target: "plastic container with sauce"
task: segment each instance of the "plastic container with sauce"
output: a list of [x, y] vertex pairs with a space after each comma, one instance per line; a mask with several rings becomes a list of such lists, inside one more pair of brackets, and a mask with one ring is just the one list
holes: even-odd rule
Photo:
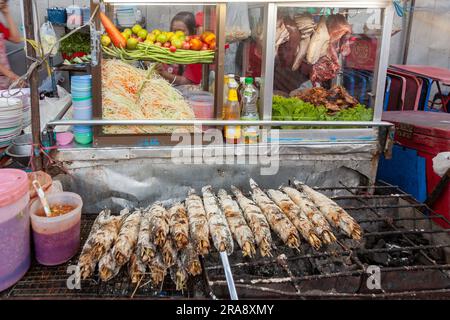
[[38, 198], [30, 205], [30, 213], [34, 244], [36, 259], [40, 264], [47, 265], [59, 265], [69, 260], [77, 253], [80, 243], [80, 225], [82, 205], [82, 200], [80, 196], [74, 193], [64, 192], [46, 195], [50, 207], [57, 205], [70, 205], [75, 208], [71, 211], [59, 216], [51, 217], [37, 215], [44, 210], [41, 203]]
[[19, 281], [29, 268], [30, 264], [30, 219], [26, 208], [29, 201], [28, 181], [27, 174], [23, 171], [15, 169], [0, 169], [0, 291], [2, 291]]

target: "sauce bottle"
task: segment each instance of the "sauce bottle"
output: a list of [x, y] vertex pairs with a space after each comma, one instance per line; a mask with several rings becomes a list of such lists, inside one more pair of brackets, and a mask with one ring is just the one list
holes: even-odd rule
[[[237, 88], [237, 84], [234, 79], [230, 79], [228, 85], [228, 93], [227, 102], [224, 109], [224, 120], [240, 120], [240, 106], [238, 101]], [[241, 136], [241, 126], [225, 126], [224, 131], [225, 141], [228, 143], [236, 144], [240, 142]]]

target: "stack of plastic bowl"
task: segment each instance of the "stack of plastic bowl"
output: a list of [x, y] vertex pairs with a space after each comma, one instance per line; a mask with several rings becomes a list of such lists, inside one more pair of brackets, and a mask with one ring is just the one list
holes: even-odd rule
[[[88, 120], [92, 119], [92, 79], [91, 75], [83, 75], [81, 76], [72, 76], [71, 81], [72, 104], [73, 108], [73, 118], [76, 120]], [[92, 142], [92, 130], [91, 126], [87, 126], [75, 125], [73, 129], [75, 141], [80, 144], [88, 144]]]
[[0, 97], [3, 98], [10, 98], [19, 99], [22, 101], [23, 107], [23, 119], [22, 128], [24, 128], [28, 127], [31, 123], [31, 110], [30, 93], [30, 89], [28, 88], [22, 88], [22, 89], [0, 90]]
[[22, 129], [23, 119], [23, 107], [21, 99], [11, 98], [0, 98], [0, 147], [4, 147], [9, 145], [13, 139], [19, 135]]

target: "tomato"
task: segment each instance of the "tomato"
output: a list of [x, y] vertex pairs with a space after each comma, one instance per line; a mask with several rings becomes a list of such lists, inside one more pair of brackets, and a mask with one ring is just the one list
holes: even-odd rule
[[182, 47], [182, 49], [187, 50], [191, 49], [190, 48], [190, 46], [189, 42], [185, 42], [187, 41], [183, 42]]
[[191, 39], [189, 43], [192, 50], [196, 50], [197, 51], [201, 50], [203, 45], [201, 41], [199, 39], [193, 38], [195, 39]]
[[161, 47], [162, 45], [162, 43], [160, 42], [155, 42], [154, 45]]
[[185, 39], [186, 42], [189, 42], [191, 40], [191, 36], [186, 36]]
[[171, 45], [171, 43], [167, 41], [167, 43], [166, 41], [163, 45], [163, 47], [169, 48]]
[[216, 48], [216, 41], [212, 41], [209, 46], [209, 47], [211, 50], [215, 50]]
[[177, 48], [176, 47], [172, 45], [172, 46], [169, 47], [169, 50], [172, 52], [176, 52]]
[[201, 50], [209, 50], [209, 48], [207, 44], [205, 44], [207, 43], [203, 44]]

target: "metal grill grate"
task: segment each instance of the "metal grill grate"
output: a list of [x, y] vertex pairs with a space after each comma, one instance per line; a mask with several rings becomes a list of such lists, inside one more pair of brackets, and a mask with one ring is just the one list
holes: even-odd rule
[[[271, 259], [263, 258], [250, 259], [242, 257], [238, 250], [229, 257], [237, 289], [240, 298], [276, 297], [289, 298], [351, 298], [450, 297], [450, 229], [439, 228], [432, 220], [445, 221], [450, 227], [450, 221], [432, 212], [425, 206], [414, 201], [411, 196], [392, 186], [384, 185], [373, 188], [340, 186], [317, 189], [326, 193], [347, 210], [363, 226], [364, 238], [360, 244], [337, 233], [338, 243], [316, 251], [303, 243], [300, 253], [285, 246], [278, 242]], [[120, 299], [133, 297], [138, 299], [153, 298], [228, 298], [228, 293], [222, 267], [217, 253], [212, 253], [202, 261], [205, 271], [203, 275], [190, 280], [187, 292], [176, 292], [169, 275], [161, 288], [153, 288], [143, 280], [139, 288], [130, 283], [126, 270], [107, 283], [94, 279], [81, 281], [81, 290], [71, 290], [67, 288], [67, 267], [78, 260], [78, 255], [62, 266], [46, 267], [34, 263], [27, 274], [15, 286], [0, 294], [0, 298], [21, 298], [94, 299], [109, 298]], [[369, 290], [366, 284], [368, 276], [367, 267], [371, 265], [379, 266], [381, 273], [381, 290]], [[96, 215], [83, 215], [81, 230], [82, 243], [84, 243]], [[287, 257], [284, 264], [280, 259], [281, 253]]]
[[[447, 219], [430, 211], [427, 207], [414, 201], [411, 196], [402, 192], [393, 186], [383, 185], [371, 190], [364, 187], [351, 188], [344, 186], [332, 188], [315, 188], [328, 195], [350, 213], [360, 224], [365, 232], [361, 243], [355, 242], [338, 233], [338, 243], [314, 252], [306, 243], [302, 245], [300, 254], [294, 250], [287, 248], [279, 242], [272, 259], [244, 260], [236, 254], [229, 258], [236, 286], [241, 298], [368, 298], [425, 297], [441, 298], [445, 296], [450, 297], [450, 229], [439, 228], [432, 220], [443, 220], [450, 226]], [[209, 256], [206, 260], [206, 272], [213, 292], [220, 297], [227, 297], [226, 281], [217, 257]], [[381, 289], [368, 284], [368, 266], [379, 268]], [[280, 260], [283, 254], [287, 258]]]

